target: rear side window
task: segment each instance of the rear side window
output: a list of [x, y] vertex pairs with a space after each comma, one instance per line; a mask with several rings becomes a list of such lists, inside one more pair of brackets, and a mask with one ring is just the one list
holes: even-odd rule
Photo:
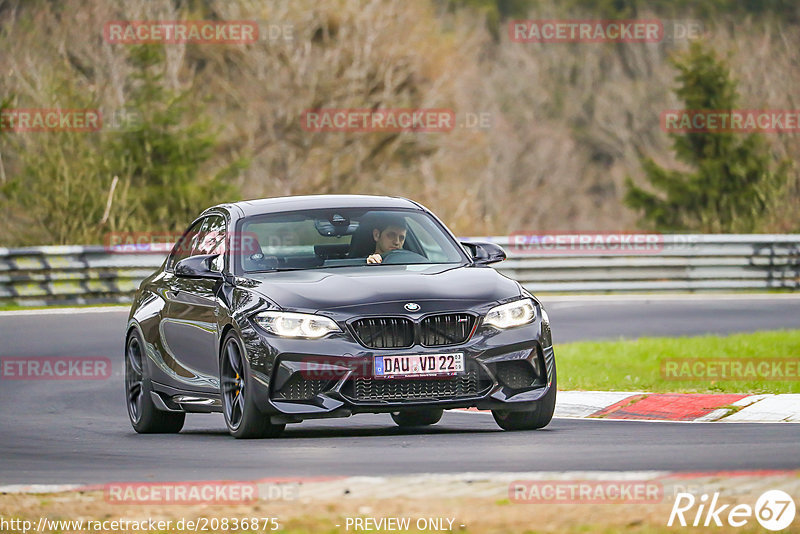
[[204, 222], [194, 246], [192, 255], [217, 254], [224, 254], [226, 233], [225, 222], [224, 217], [215, 215], [206, 218]]
[[204, 218], [197, 222], [184, 234], [175, 247], [168, 264], [170, 270], [180, 261], [191, 256], [209, 254], [225, 254], [226, 228], [225, 219], [218, 215], [212, 215]]
[[197, 239], [201, 228], [206, 219], [201, 219], [192, 225], [176, 244], [170, 256], [168, 263], [168, 269], [172, 269], [180, 261], [191, 256], [192, 252], [196, 245]]

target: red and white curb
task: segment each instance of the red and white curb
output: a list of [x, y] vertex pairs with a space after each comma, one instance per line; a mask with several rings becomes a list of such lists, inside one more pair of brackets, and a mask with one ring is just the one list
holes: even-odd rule
[[[637, 420], [703, 422], [715, 421], [726, 422], [791, 422], [800, 423], [800, 394], [766, 394], [756, 395], [734, 394], [661, 394], [637, 392], [567, 391], [558, 391], [554, 418], [587, 418], [621, 420]], [[486, 413], [473, 409], [463, 411]]]

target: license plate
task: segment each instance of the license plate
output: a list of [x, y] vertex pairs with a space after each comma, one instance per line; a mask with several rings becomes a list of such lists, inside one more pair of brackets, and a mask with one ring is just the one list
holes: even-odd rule
[[375, 356], [374, 364], [375, 376], [381, 378], [453, 375], [465, 372], [464, 353], [447, 353], [442, 354], [402, 355], [391, 355]]

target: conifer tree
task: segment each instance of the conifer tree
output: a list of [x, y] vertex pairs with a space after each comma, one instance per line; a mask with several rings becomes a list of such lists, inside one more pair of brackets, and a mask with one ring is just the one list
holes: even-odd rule
[[[695, 133], [671, 134], [676, 158], [691, 168], [689, 172], [663, 168], [648, 158], [642, 162], [645, 175], [654, 193], [636, 185], [628, 177], [625, 201], [629, 207], [641, 211], [644, 224], [656, 230], [665, 231], [731, 232], [739, 233], [758, 232], [786, 182], [789, 168], [788, 162], [774, 162], [762, 134], [711, 131]], [[736, 109], [738, 98], [735, 82], [725, 61], [699, 42], [694, 42], [686, 53], [672, 61], [679, 72], [677, 79], [680, 85], [675, 94], [683, 101], [686, 110], [707, 110], [726, 111]]]

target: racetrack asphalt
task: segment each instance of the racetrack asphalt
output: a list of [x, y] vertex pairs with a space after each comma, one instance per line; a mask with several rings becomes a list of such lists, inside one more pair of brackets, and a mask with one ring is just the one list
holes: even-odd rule
[[[387, 415], [361, 415], [345, 419], [310, 421], [288, 427], [283, 437], [271, 440], [238, 441], [228, 436], [221, 415], [189, 415], [181, 435], [136, 435], [131, 428], [124, 408], [122, 350], [126, 311], [107, 308], [96, 312], [0, 316], [0, 357], [107, 356], [114, 362], [111, 379], [95, 381], [56, 381], [0, 380], [0, 483], [91, 483], [112, 481], [258, 479], [277, 476], [372, 475], [506, 471], [645, 470], [694, 471], [800, 469], [800, 424], [723, 424], [555, 419], [546, 429], [534, 432], [501, 432], [489, 414], [448, 412], [436, 426], [420, 430], [399, 430]], [[557, 341], [662, 335], [692, 335], [800, 327], [800, 299], [766, 297], [733, 299], [698, 298], [686, 299], [545, 299]]]

